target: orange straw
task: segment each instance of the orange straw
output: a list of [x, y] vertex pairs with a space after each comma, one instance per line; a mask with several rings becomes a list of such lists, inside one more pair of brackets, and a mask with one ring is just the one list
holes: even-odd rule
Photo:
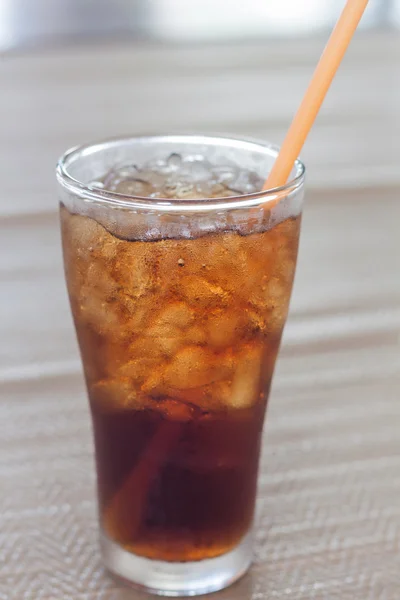
[[348, 0], [324, 50], [301, 104], [292, 122], [277, 158], [263, 188], [265, 190], [284, 185], [287, 181], [295, 161], [300, 152], [317, 115], [327, 92], [368, 3], [368, 0]]

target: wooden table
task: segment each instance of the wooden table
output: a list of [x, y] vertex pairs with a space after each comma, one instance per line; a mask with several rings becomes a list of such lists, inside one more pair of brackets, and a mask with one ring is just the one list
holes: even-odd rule
[[[63, 282], [54, 177], [54, 161], [68, 146], [98, 138], [130, 132], [186, 131], [223, 132], [281, 140], [323, 45], [322, 39], [202, 47], [111, 45], [63, 47], [49, 51], [5, 55], [0, 62], [1, 161], [0, 244], [1, 303], [0, 390], [0, 600], [120, 600], [145, 596], [121, 588], [103, 573], [98, 553], [93, 461], [89, 419], [77, 350]], [[260, 479], [254, 568], [240, 583], [216, 596], [222, 600], [278, 599], [293, 600], [398, 600], [400, 591], [400, 350], [400, 244], [399, 240], [400, 144], [400, 42], [395, 33], [363, 33], [353, 44], [303, 154], [309, 169], [309, 187], [295, 291], [271, 398]]]

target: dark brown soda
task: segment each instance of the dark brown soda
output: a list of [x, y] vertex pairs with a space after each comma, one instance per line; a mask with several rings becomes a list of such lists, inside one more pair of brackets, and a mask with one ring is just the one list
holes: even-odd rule
[[[147, 557], [162, 560], [185, 561], [214, 557], [232, 549], [248, 531], [252, 521], [256, 489], [259, 450], [263, 413], [263, 400], [250, 409], [239, 410], [232, 414], [228, 412], [198, 414], [184, 422], [166, 418], [157, 411], [146, 410], [105, 413], [97, 409], [95, 397], [92, 406], [96, 448], [100, 510], [105, 533], [128, 550]], [[151, 471], [148, 482], [146, 473], [137, 477], [137, 469], [152, 444], [153, 462], [146, 467]], [[136, 496], [143, 491], [144, 486], [147, 494], [137, 502]]]
[[261, 434], [270, 384], [288, 308], [297, 255], [300, 217], [289, 218], [273, 227], [244, 236], [235, 231], [214, 232], [194, 239], [127, 240], [114, 235], [94, 219], [60, 208], [66, 278], [89, 393], [95, 441], [101, 525], [106, 536], [133, 553], [158, 560], [189, 561], [215, 557], [233, 549], [250, 530], [254, 509]]

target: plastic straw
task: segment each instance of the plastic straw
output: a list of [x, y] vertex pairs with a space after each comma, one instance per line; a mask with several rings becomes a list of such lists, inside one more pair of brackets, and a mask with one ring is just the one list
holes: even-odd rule
[[348, 0], [324, 50], [301, 104], [292, 122], [275, 163], [263, 187], [264, 190], [271, 189], [285, 184], [308, 135], [338, 68], [342, 60], [368, 3], [368, 0]]

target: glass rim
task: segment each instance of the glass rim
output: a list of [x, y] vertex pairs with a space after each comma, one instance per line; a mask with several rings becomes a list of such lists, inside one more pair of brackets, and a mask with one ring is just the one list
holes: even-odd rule
[[276, 158], [280, 150], [279, 146], [255, 138], [222, 136], [201, 134], [175, 134], [135, 135], [117, 136], [73, 147], [66, 151], [57, 162], [56, 175], [59, 184], [68, 191], [84, 200], [94, 202], [114, 208], [154, 210], [165, 212], [174, 212], [224, 210], [232, 208], [246, 208], [270, 203], [274, 205], [302, 186], [304, 182], [306, 169], [302, 161], [298, 158], [294, 163], [295, 175], [286, 184], [265, 190], [226, 197], [221, 197], [194, 199], [153, 198], [124, 194], [103, 189], [83, 183], [69, 174], [69, 168], [75, 161], [110, 147], [133, 142], [142, 143], [155, 142], [170, 142], [183, 143], [189, 140], [193, 143], [217, 145], [228, 144], [232, 148], [255, 150], [262, 148], [267, 155]]

